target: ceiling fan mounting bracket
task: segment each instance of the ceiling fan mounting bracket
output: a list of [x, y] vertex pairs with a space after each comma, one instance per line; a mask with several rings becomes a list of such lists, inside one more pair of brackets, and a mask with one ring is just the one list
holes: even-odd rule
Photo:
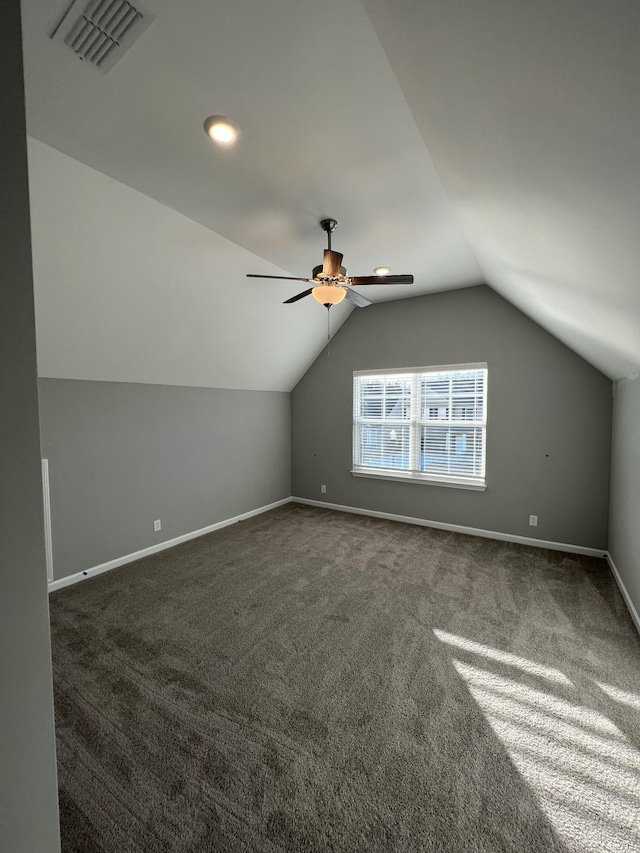
[[337, 220], [331, 218], [327, 218], [320, 221], [320, 226], [325, 232], [329, 234], [334, 232], [338, 226]]
[[320, 221], [320, 226], [327, 234], [328, 248], [331, 252], [331, 235], [336, 229], [338, 225], [337, 220], [331, 218], [327, 218]]

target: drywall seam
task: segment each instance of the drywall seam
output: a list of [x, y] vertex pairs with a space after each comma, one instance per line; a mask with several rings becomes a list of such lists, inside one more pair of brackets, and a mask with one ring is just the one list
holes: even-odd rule
[[53, 581], [48, 584], [48, 590], [51, 592], [79, 582], [86, 579], [127, 564], [193, 539], [276, 508], [290, 502], [292, 498], [288, 497], [283, 499], [191, 532], [157, 544], [68, 576]]
[[609, 566], [631, 616], [637, 631], [640, 635], [640, 617], [626, 588], [624, 583], [610, 554], [607, 552], [606, 556]]
[[459, 525], [404, 516], [385, 512], [340, 505], [298, 497], [292, 497], [290, 501], [330, 509], [375, 517], [466, 534], [537, 547], [574, 553], [603, 558], [607, 556], [605, 551], [588, 547], [555, 542], [469, 527]]

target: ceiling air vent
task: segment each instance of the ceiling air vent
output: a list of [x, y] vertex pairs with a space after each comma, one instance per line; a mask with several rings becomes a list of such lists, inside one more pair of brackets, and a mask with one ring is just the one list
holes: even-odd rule
[[52, 39], [63, 44], [75, 52], [78, 58], [94, 66], [105, 74], [116, 64], [156, 17], [138, 4], [134, 5], [126, 0], [74, 0], [51, 35]]

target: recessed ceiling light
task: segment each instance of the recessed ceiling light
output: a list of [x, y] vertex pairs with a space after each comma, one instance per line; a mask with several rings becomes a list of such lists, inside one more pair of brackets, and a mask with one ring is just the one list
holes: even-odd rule
[[235, 143], [239, 135], [239, 131], [236, 125], [227, 118], [220, 115], [214, 115], [207, 118], [204, 123], [204, 129], [207, 135], [216, 143], [223, 146], [229, 146]]
[[387, 266], [380, 266], [375, 268], [374, 268], [373, 272], [377, 275], [382, 276], [388, 275], [391, 271], [389, 267]]

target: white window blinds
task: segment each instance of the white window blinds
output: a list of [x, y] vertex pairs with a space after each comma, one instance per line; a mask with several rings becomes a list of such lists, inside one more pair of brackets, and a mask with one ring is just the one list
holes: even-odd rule
[[484, 486], [485, 470], [487, 366], [483, 364], [371, 373], [354, 373], [353, 473], [456, 485]]

